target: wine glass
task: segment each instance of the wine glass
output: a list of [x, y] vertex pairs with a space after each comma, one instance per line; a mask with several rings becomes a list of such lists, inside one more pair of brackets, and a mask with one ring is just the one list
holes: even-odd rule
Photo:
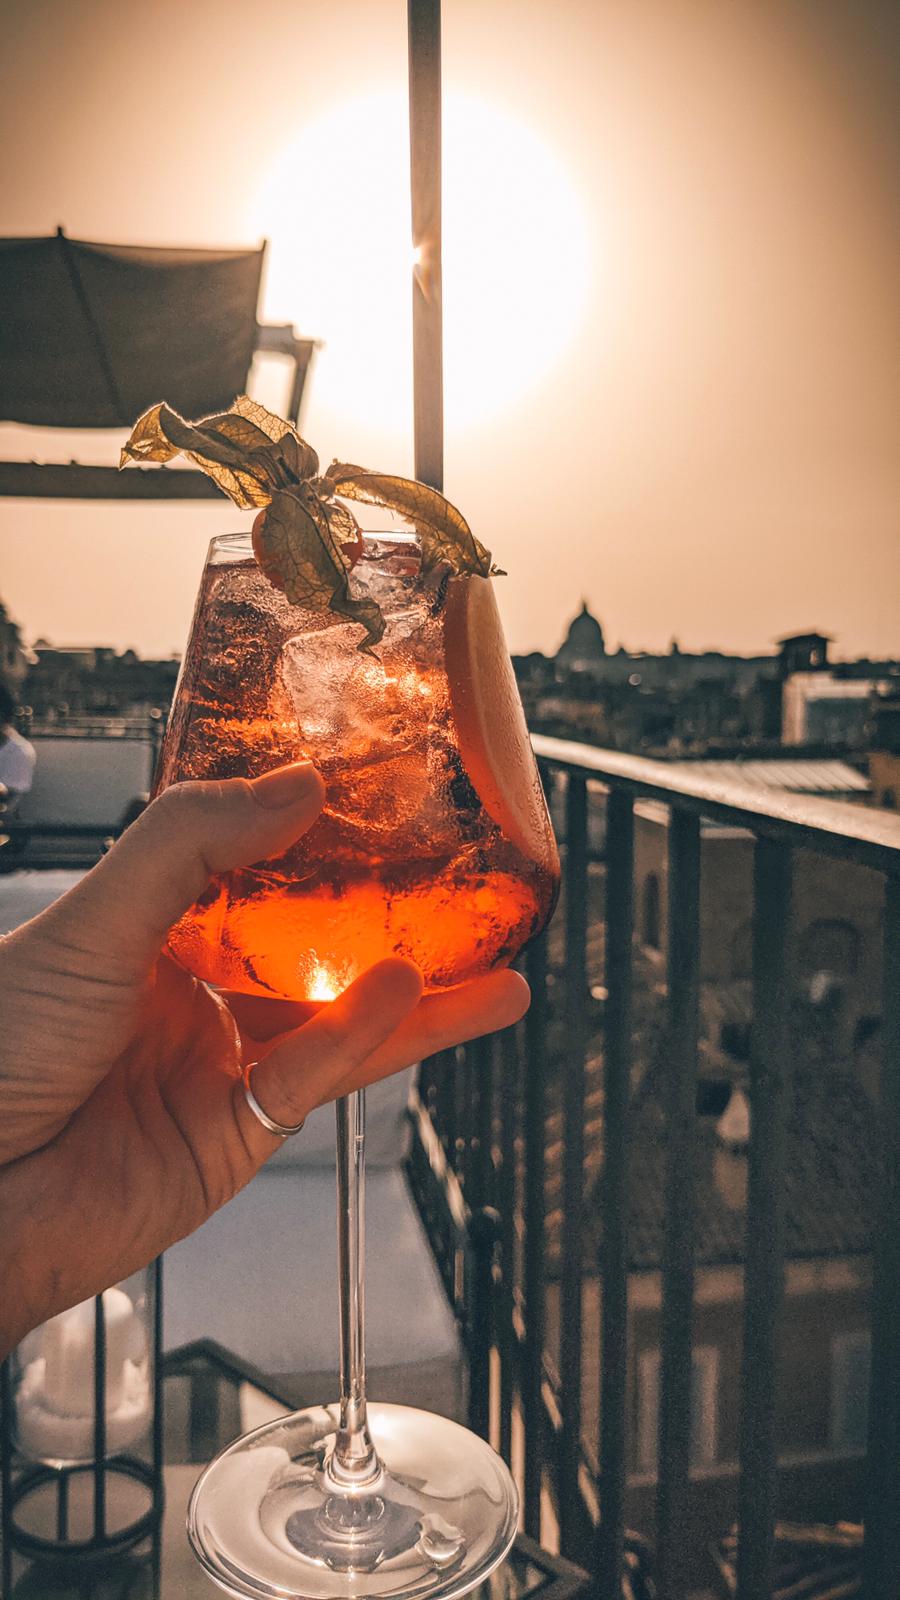
[[[178, 780], [253, 776], [302, 756], [313, 759], [326, 782], [326, 804], [314, 827], [281, 856], [216, 877], [169, 934], [169, 950], [194, 975], [227, 989], [296, 1001], [332, 999], [375, 960], [400, 953], [417, 963], [427, 992], [438, 993], [508, 963], [550, 917], [559, 884], [558, 858], [489, 579], [465, 576], [424, 579], [414, 533], [365, 534], [351, 577], [352, 593], [379, 602], [387, 627], [374, 653], [360, 653], [361, 629], [331, 613], [297, 608], [268, 581], [253, 558], [249, 534], [213, 539], [161, 757], [157, 791]], [[222, 1589], [262, 1600], [366, 1595], [392, 1600], [459, 1596], [482, 1581], [507, 1554], [516, 1532], [517, 1496], [509, 1471], [488, 1444], [449, 1420], [407, 1407], [366, 1401], [363, 1302], [363, 1095], [353, 1094], [337, 1103], [339, 1264], [340, 1400], [267, 1424], [223, 1450], [202, 1474], [189, 1505], [188, 1532], [202, 1565]]]

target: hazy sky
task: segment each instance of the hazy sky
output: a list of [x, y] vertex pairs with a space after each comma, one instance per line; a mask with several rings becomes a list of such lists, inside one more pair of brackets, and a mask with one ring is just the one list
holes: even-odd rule
[[[816, 625], [835, 636], [839, 655], [900, 652], [900, 6], [860, 0], [444, 0], [447, 407], [446, 489], [510, 575], [497, 587], [512, 649], [554, 649], [584, 594], [616, 645], [763, 650], [779, 634]], [[0, 234], [47, 233], [60, 222], [77, 238], [154, 243], [249, 243], [270, 236], [269, 311], [324, 339], [302, 426], [321, 454], [405, 472], [412, 469], [405, 149], [406, 5], [400, 0], [162, 0], [136, 7], [97, 0], [2, 0]], [[207, 538], [250, 519], [226, 506], [139, 507], [0, 501], [0, 593], [31, 639], [110, 643], [163, 653], [182, 647]], [[4, 427], [2, 454], [41, 454], [46, 441]]]

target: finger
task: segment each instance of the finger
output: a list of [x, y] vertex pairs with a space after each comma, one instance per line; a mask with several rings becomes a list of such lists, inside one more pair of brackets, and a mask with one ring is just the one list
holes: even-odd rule
[[107, 978], [132, 978], [147, 971], [171, 926], [197, 899], [213, 875], [279, 854], [312, 825], [324, 801], [324, 783], [310, 762], [300, 762], [252, 779], [181, 783], [168, 788], [121, 837], [109, 853], [77, 886], [42, 914], [45, 928], [84, 951], [88, 943], [103, 962]]
[[[425, 998], [399, 1031], [371, 1059], [372, 1068], [380, 1077], [451, 1045], [518, 1022], [531, 1001], [527, 983], [516, 973], [503, 971], [462, 986], [446, 994]], [[258, 1050], [264, 1053], [267, 1045], [301, 1026], [320, 1010], [323, 1002], [289, 1002], [231, 993], [223, 995], [237, 1022], [246, 1059]]]
[[[371, 967], [332, 1003], [322, 1007], [303, 1027], [275, 1046], [252, 1070], [252, 1091], [263, 1111], [274, 1121], [291, 1127], [305, 1118], [314, 1107], [336, 1096], [342, 1083], [357, 1071], [399, 1027], [418, 1004], [422, 991], [422, 977], [411, 962], [392, 957]], [[234, 1103], [244, 1142], [260, 1161], [278, 1145], [278, 1137], [266, 1131], [249, 1107], [238, 1084]]]
[[368, 1085], [440, 1051], [513, 1025], [523, 1017], [530, 1003], [530, 991], [525, 979], [515, 972], [504, 969], [441, 995], [427, 997], [368, 1058], [357, 1066], [340, 1085], [337, 1092], [343, 1095]]
[[300, 1028], [318, 1012], [324, 1001], [306, 1002], [284, 1001], [230, 991], [226, 991], [220, 996], [225, 1000], [237, 1023], [243, 1041], [260, 1044]]

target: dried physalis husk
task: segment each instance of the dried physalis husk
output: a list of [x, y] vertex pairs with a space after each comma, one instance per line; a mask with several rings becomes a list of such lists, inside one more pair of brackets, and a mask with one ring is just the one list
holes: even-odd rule
[[334, 461], [326, 471], [325, 480], [332, 484], [334, 493], [346, 498], [393, 509], [414, 525], [421, 544], [423, 569], [426, 574], [447, 563], [456, 572], [467, 572], [486, 577], [493, 572], [490, 554], [475, 537], [461, 513], [434, 489], [420, 482], [383, 474]]
[[393, 510], [413, 524], [420, 542], [424, 575], [441, 568], [451, 573], [487, 576], [498, 571], [458, 510], [433, 489], [418, 482], [335, 462], [320, 477], [318, 455], [290, 424], [243, 395], [226, 411], [190, 424], [164, 403], [154, 406], [139, 419], [121, 453], [120, 467], [132, 461], [165, 463], [181, 453], [212, 478], [239, 508], [265, 510], [253, 525], [253, 548], [261, 569], [292, 603], [314, 609], [328, 609], [361, 625], [365, 631], [359, 649], [368, 651], [384, 636], [385, 620], [376, 602], [352, 597], [348, 578], [361, 536], [356, 517], [341, 500], [356, 500]]

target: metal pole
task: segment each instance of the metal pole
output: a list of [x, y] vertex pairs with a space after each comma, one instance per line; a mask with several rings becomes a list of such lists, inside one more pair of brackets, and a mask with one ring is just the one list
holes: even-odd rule
[[562, 1425], [558, 1462], [558, 1489], [561, 1553], [575, 1560], [577, 1532], [582, 1515], [579, 1486], [582, 1452], [582, 1362], [584, 1250], [584, 1115], [589, 993], [587, 974], [588, 842], [587, 781], [571, 775], [567, 779], [564, 890], [565, 920], [565, 1007], [566, 1051], [563, 1096], [564, 1138], [563, 1173], [563, 1252], [561, 1298], [560, 1366]]
[[[790, 1039], [792, 854], [788, 845], [759, 837], [754, 852], [753, 969], [753, 1014], [750, 1067], [751, 1139], [748, 1157], [748, 1192], [739, 1457], [737, 1591], [740, 1600], [767, 1600], [771, 1592], [778, 1482], [777, 1391], [778, 1334], [784, 1290], [785, 1208], [784, 1200], [792, 1052]], [[879, 1592], [879, 1600], [889, 1600], [890, 1590]]]
[[657, 1505], [657, 1540], [660, 1589], [666, 1600], [680, 1600], [689, 1588], [687, 1528], [691, 1502], [690, 1469], [694, 1263], [694, 1185], [700, 942], [700, 875], [701, 850], [700, 819], [673, 807], [670, 815], [667, 964], [668, 1010], [668, 1057], [666, 1107], [665, 1199]]
[[900, 1592], [900, 1549], [894, 1492], [900, 1423], [900, 879], [889, 874], [885, 885], [883, 994], [883, 1035], [879, 1116], [882, 1132], [878, 1226], [874, 1244], [874, 1273], [872, 1295], [872, 1355], [865, 1525], [864, 1600], [896, 1600]]
[[413, 281], [413, 358], [415, 477], [439, 491], [443, 485], [442, 267], [441, 244], [441, 21], [440, 0], [408, 0], [410, 158], [412, 242], [414, 254]]
[[608, 992], [604, 1052], [604, 1109], [602, 1199], [603, 1232], [602, 1257], [602, 1318], [600, 1356], [600, 1429], [599, 1440], [601, 1519], [598, 1529], [597, 1577], [600, 1595], [620, 1595], [625, 1519], [628, 1370], [628, 1254], [626, 1230], [628, 1203], [628, 1114], [631, 1079], [632, 1027], [632, 977], [634, 854], [634, 808], [632, 796], [613, 787], [607, 801], [606, 982]]

